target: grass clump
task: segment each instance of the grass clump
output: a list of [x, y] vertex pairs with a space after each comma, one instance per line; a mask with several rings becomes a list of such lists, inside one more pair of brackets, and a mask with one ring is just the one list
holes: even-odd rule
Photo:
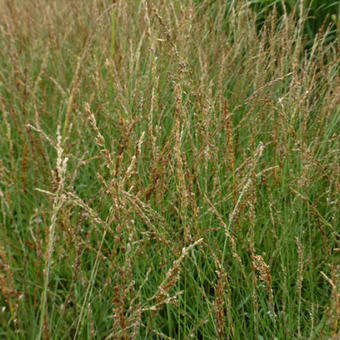
[[293, 12], [278, 19], [275, 12], [265, 17], [261, 31], [257, 26], [257, 18], [248, 1], [224, 2], [106, 0], [76, 1], [0, 1], [0, 333], [0, 337], [8, 339], [188, 339], [243, 339], [338, 338], [339, 334], [339, 128], [340, 90], [338, 37], [333, 43], [326, 42], [327, 32], [320, 30], [315, 36], [311, 47], [306, 51], [303, 27], [308, 15], [302, 11], [297, 21]]

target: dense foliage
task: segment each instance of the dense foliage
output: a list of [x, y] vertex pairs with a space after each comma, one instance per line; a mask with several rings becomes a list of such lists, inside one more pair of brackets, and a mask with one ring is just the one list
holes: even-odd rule
[[[310, 48], [313, 44], [315, 37], [318, 33], [322, 34], [326, 34], [326, 41], [335, 43], [339, 23], [339, 16], [340, 0], [251, 0], [243, 3], [244, 6], [249, 6], [256, 14], [256, 24], [258, 32], [262, 29], [267, 17], [274, 12], [277, 18], [279, 24], [283, 22], [285, 16], [294, 14], [295, 23], [303, 19], [303, 32], [305, 35], [305, 47]], [[236, 5], [238, 1], [230, 0], [219, 1], [217, 0], [208, 1], [202, 0], [195, 0], [196, 5], [200, 6], [204, 4], [210, 8], [211, 13], [217, 14], [220, 2], [225, 2], [225, 25], [228, 26], [228, 15]]]
[[320, 33], [324, 35], [327, 31], [327, 41], [334, 41], [336, 39], [340, 1], [328, 0], [305, 0], [301, 1], [297, 0], [251, 0], [249, 2], [251, 7], [257, 12], [258, 16], [257, 23], [259, 28], [262, 27], [266, 17], [271, 11], [276, 10], [279, 20], [286, 14], [295, 13], [295, 20], [301, 19], [301, 16], [305, 16], [304, 27], [304, 32], [307, 37], [307, 47], [311, 47], [316, 34]]
[[[275, 11], [272, 2], [236, 1], [152, 0], [0, 0], [0, 339], [339, 339], [339, 298], [340, 268], [339, 263], [340, 117], [339, 36], [335, 34], [330, 41], [327, 29], [309, 21], [306, 6], [298, 16], [288, 0], [286, 16], [277, 1]], [[334, 0], [329, 7], [313, 5], [312, 10], [335, 10]]]

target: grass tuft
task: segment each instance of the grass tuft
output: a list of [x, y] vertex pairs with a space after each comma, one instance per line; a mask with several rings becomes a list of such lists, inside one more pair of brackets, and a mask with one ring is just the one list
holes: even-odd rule
[[0, 338], [23, 339], [332, 339], [340, 338], [339, 275], [340, 106], [339, 37], [334, 27], [315, 23], [317, 31], [306, 36], [313, 25], [308, 16], [309, 6], [303, 1], [282, 2], [278, 7], [256, 1], [132, 0], [47, 1], [0, 0], [0, 182]]

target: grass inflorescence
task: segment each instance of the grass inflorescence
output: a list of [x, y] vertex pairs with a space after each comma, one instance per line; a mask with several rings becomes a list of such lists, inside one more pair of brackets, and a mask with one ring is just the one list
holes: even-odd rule
[[47, 1], [0, 0], [0, 338], [17, 339], [334, 339], [340, 338], [339, 327], [340, 305], [339, 297], [340, 271], [339, 257], [340, 91], [338, 36], [329, 43], [328, 31], [336, 32], [335, 27], [322, 26], [312, 40], [304, 34], [308, 10], [303, 1], [296, 2], [298, 11], [268, 12], [260, 26], [250, 1], [134, 0]]

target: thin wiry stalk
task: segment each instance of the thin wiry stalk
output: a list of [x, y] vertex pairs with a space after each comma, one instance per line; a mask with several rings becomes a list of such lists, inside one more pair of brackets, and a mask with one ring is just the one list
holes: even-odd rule
[[58, 176], [58, 186], [55, 194], [53, 199], [53, 203], [51, 221], [48, 231], [48, 241], [45, 255], [44, 276], [44, 281], [41, 300], [40, 311], [40, 315], [39, 330], [37, 334], [36, 339], [41, 339], [43, 333], [45, 320], [46, 315], [47, 299], [47, 294], [49, 283], [51, 266], [54, 247], [55, 236], [55, 232], [57, 224], [57, 220], [58, 214], [65, 200], [64, 188], [65, 180], [65, 175], [67, 167], [68, 158], [63, 155], [64, 151], [61, 145], [60, 124], [57, 131], [57, 141], [56, 146], [57, 156], [56, 169]]

